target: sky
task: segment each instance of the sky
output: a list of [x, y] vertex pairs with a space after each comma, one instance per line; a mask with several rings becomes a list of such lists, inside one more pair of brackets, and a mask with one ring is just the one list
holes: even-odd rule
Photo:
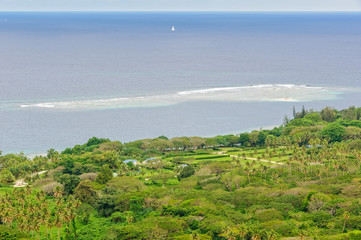
[[361, 0], [0, 0], [0, 11], [361, 11]]

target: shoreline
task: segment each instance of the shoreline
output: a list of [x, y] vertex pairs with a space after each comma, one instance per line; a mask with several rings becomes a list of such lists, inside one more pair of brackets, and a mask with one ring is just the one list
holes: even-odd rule
[[[216, 135], [196, 136], [185, 136], [188, 137], [195, 137], [210, 138], [215, 137], [219, 135], [238, 135], [242, 133], [249, 133], [256, 130], [271, 130], [276, 127], [278, 127], [281, 125], [271, 125], [269, 126], [261, 127], [244, 129], [239, 131], [225, 132], [220, 133]], [[3, 151], [2, 153], [3, 155], [10, 154], [23, 154], [27, 157], [31, 159], [35, 158], [37, 156], [46, 156], [48, 152], [40, 151], [38, 152], [29, 150], [31, 151], [20, 151], [16, 152], [8, 151]], [[64, 150], [66, 148], [62, 149], [59, 149], [55, 147], [53, 147], [55, 150], [60, 152]], [[119, 141], [116, 139], [109, 139], [112, 141]], [[128, 141], [130, 142], [137, 141], [143, 139], [137, 139], [139, 140]], [[75, 147], [73, 146], [67, 146], [70, 147]], [[82, 143], [77, 143], [80, 144], [84, 144]], [[180, 136], [175, 136], [178, 137]]]

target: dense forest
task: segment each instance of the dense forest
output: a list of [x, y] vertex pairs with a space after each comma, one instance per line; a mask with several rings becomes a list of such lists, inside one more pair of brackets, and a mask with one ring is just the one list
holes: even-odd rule
[[216, 136], [212, 138], [190, 137], [180, 137], [169, 139], [165, 136], [126, 143], [93, 137], [84, 144], [68, 148], [61, 152], [51, 148], [45, 156], [37, 156], [31, 159], [22, 154], [0, 154], [0, 239], [46, 239], [81, 240], [98, 239], [102, 240], [121, 239], [226, 239], [230, 240], [321, 239], [361, 239], [361, 108], [352, 107], [342, 110], [327, 107], [319, 111], [302, 109], [298, 113], [294, 108], [292, 120], [286, 116], [282, 125], [271, 130], [262, 129], [237, 135]]

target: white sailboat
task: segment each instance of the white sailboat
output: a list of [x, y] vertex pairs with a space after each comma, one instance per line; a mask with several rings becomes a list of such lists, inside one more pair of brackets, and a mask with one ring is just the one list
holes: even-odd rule
[[173, 25], [171, 29], [173, 31], [175, 31], [175, 27]]

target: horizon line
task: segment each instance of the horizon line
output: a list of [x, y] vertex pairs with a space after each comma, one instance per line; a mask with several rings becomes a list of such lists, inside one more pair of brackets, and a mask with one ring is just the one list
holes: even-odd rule
[[76, 13], [77, 12], [89, 12], [100, 13], [104, 12], [104, 13], [108, 12], [119, 13], [143, 13], [141, 12], [148, 13], [159, 13], [157, 12], [166, 13], [178, 12], [191, 13], [198, 13], [196, 12], [203, 13], [259, 13], [361, 13], [361, 10], [345, 10], [339, 11], [317, 10], [276, 10], [278, 11], [272, 10], [256, 10], [258, 11], [252, 10], [0, 10], [0, 13], [11, 12], [72, 12]]

